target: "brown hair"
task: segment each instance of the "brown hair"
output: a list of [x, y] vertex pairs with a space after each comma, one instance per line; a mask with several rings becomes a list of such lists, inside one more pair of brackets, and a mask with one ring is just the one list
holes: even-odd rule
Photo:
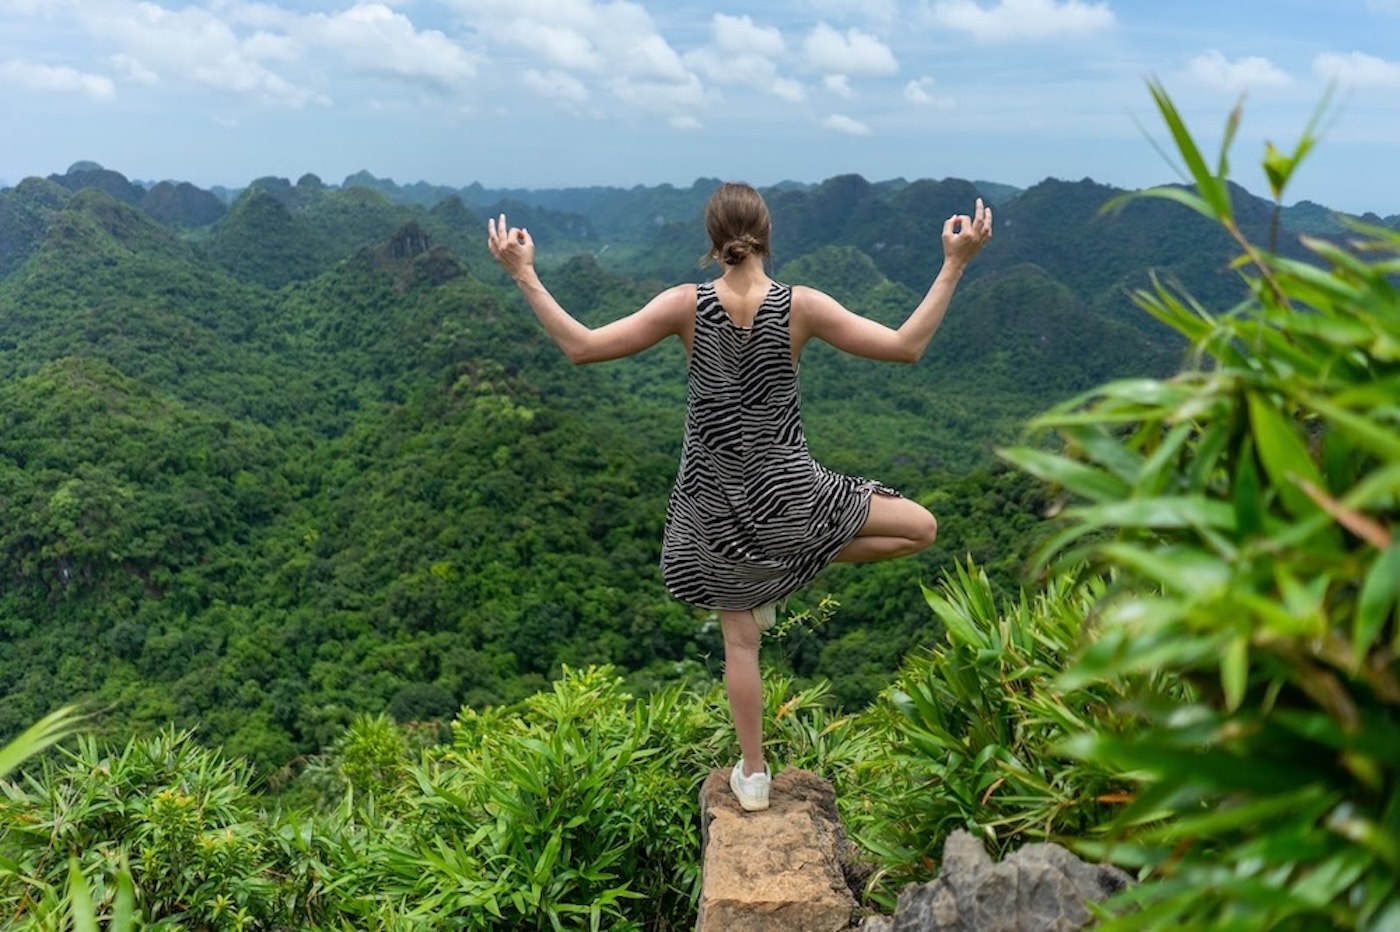
[[767, 259], [771, 254], [770, 245], [771, 223], [769, 211], [761, 195], [751, 185], [735, 182], [725, 182], [709, 199], [705, 212], [706, 229], [711, 241], [711, 249], [701, 260], [702, 264], [711, 261], [720, 261], [729, 266], [740, 265], [751, 253]]

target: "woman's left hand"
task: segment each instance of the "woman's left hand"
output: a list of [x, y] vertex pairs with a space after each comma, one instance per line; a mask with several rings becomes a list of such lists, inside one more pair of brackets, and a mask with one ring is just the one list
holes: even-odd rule
[[973, 215], [954, 215], [945, 221], [942, 232], [942, 238], [945, 260], [965, 265], [975, 256], [992, 236], [992, 210], [978, 197]]

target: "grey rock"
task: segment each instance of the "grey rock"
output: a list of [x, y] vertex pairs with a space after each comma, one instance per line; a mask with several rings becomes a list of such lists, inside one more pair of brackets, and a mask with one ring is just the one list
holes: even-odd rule
[[1101, 902], [1131, 883], [1131, 877], [1115, 867], [1085, 863], [1059, 845], [1047, 843], [1026, 845], [999, 863], [993, 862], [978, 839], [965, 831], [956, 831], [945, 841], [943, 861], [938, 877], [928, 883], [907, 887], [900, 893], [895, 914], [888, 926], [872, 925], [868, 932], [1074, 932], [1090, 924], [1093, 918], [1085, 903]]

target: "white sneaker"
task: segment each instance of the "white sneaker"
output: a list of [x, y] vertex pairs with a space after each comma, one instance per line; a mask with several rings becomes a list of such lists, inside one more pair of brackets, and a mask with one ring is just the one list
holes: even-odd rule
[[771, 775], [765, 764], [764, 770], [747, 776], [743, 775], [744, 763], [742, 758], [732, 768], [729, 781], [732, 790], [742, 808], [747, 811], [757, 811], [767, 809], [769, 805], [769, 790], [771, 782]]
[[761, 632], [767, 631], [773, 627], [776, 621], [776, 603], [769, 603], [752, 609], [752, 615], [758, 627]]

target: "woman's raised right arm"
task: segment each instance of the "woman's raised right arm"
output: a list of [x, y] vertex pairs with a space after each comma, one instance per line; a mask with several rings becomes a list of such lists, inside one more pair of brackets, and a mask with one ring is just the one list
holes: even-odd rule
[[503, 213], [498, 220], [488, 220], [488, 246], [494, 258], [512, 278], [551, 338], [574, 364], [582, 364], [610, 360], [632, 355], [648, 348], [673, 334], [681, 336], [688, 348], [695, 309], [695, 285], [679, 285], [662, 292], [635, 313], [597, 328], [590, 328], [573, 318], [545, 288], [534, 268], [534, 242], [526, 229], [508, 227]]

